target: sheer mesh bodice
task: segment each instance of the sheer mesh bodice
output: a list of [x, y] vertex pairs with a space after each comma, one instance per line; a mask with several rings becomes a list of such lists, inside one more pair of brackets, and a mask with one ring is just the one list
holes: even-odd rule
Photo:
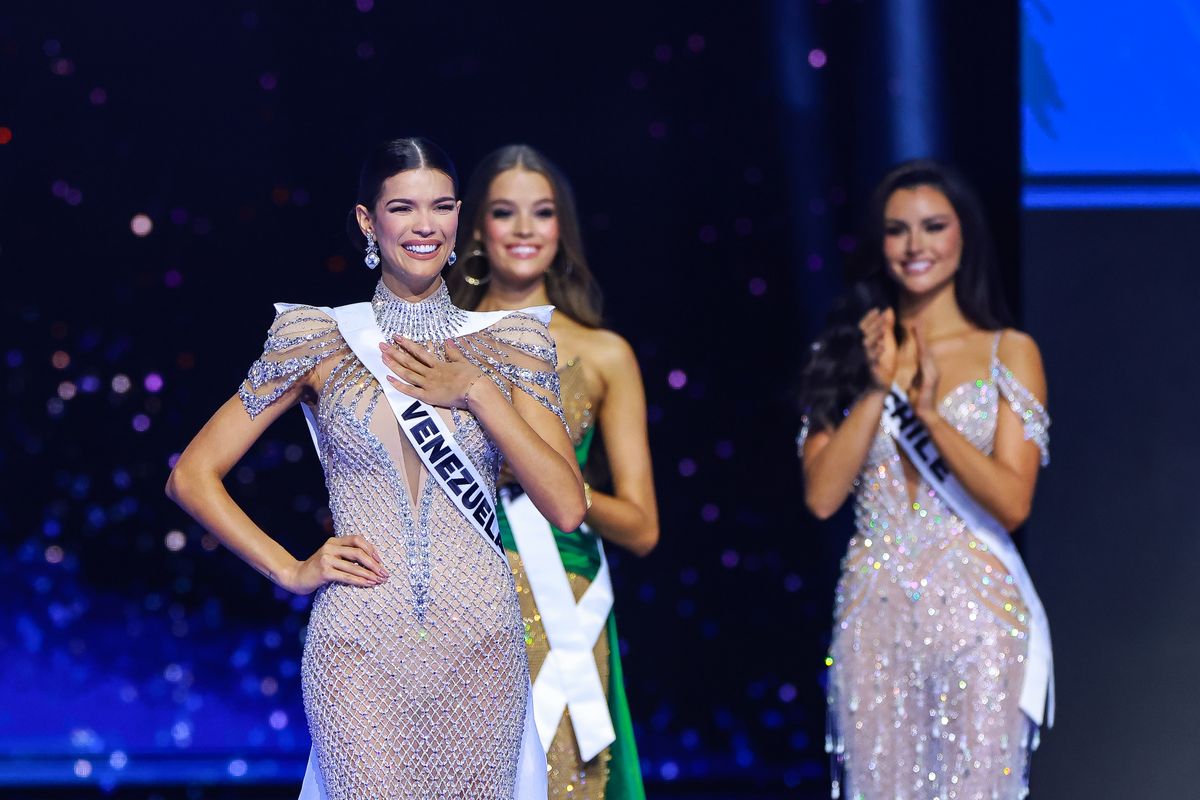
[[[831, 733], [828, 746], [836, 755], [834, 797], [864, 798], [973, 800], [1024, 797], [1027, 792], [1026, 768], [1033, 727], [1019, 707], [1027, 643], [1028, 609], [1013, 579], [924, 480], [910, 497], [897, 444], [880, 428], [856, 485], [855, 509], [856, 531], [848, 546], [837, 591], [829, 693]], [[1035, 441], [1047, 459], [1049, 417], [1043, 407], [993, 355], [990, 379], [958, 385], [942, 401], [939, 412], [982, 452], [991, 453], [1002, 397], [1024, 423], [1026, 438]]]
[[[248, 413], [256, 415], [301, 379], [316, 389], [314, 417], [336, 536], [361, 535], [380, 549], [390, 580], [372, 589], [329, 583], [316, 594], [305, 641], [302, 674], [305, 706], [318, 759], [331, 800], [401, 797], [512, 798], [529, 683], [521, 617], [510, 570], [430, 478], [400, 429], [379, 384], [348, 347], [332, 318], [319, 308], [300, 306], [283, 310], [272, 324], [261, 358], [254, 363], [240, 393]], [[553, 342], [543, 322], [517, 311], [481, 331], [456, 338], [456, 345], [510, 396], [514, 389], [528, 394], [561, 419]], [[380, 284], [373, 302], [376, 320], [386, 335], [398, 332], [444, 355], [443, 337], [461, 321], [443, 286], [420, 304], [405, 303]], [[437, 409], [493, 492], [500, 453], [471, 414], [464, 411]]]

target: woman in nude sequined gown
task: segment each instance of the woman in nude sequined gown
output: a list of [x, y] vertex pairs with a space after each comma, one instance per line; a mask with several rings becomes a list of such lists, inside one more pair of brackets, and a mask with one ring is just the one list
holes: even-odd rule
[[820, 518], [830, 517], [852, 493], [856, 519], [837, 590], [828, 696], [834, 796], [871, 800], [1022, 798], [1028, 793], [1027, 767], [1043, 708], [1022, 701], [1025, 680], [1043, 680], [1029, 671], [1031, 608], [1036, 596], [1024, 596], [1015, 578], [913, 466], [881, 424], [887, 386], [901, 387], [949, 469], [976, 502], [1008, 531], [1028, 516], [1039, 467], [1047, 463], [1049, 418], [1043, 405], [1046, 384], [1038, 350], [1030, 336], [1010, 329], [980, 205], [960, 176], [933, 162], [909, 162], [887, 176], [875, 194], [857, 282], [813, 348], [801, 389], [805, 421], [799, 438], [808, 507]]
[[[301, 797], [323, 799], [544, 797], [545, 763], [527, 720], [529, 684], [520, 610], [512, 576], [502, 555], [476, 530], [427, 469], [399, 426], [378, 374], [405, 395], [429, 403], [482, 477], [492, 498], [500, 457], [525, 482], [540, 511], [567, 528], [578, 524], [585, 511], [582, 484], [560, 409], [554, 344], [546, 328], [546, 308], [481, 318], [453, 306], [439, 271], [452, 255], [458, 221], [457, 181], [450, 159], [426, 139], [402, 139], [385, 143], [370, 154], [362, 172], [354, 228], [365, 237], [367, 266], [382, 265], [382, 277], [364, 317], [372, 324], [366, 342], [407, 385], [400, 384], [362, 350], [351, 347], [359, 339], [339, 324], [349, 307], [282, 306], [241, 389], [215, 414], [180, 457], [167, 492], [238, 555], [286, 590], [316, 594], [304, 647], [302, 686], [315, 752]], [[313, 429], [326, 479], [336, 534], [305, 560], [296, 560], [237, 508], [220, 480], [275, 419], [301, 403]]]
[[[594, 437], [599, 429], [613, 484], [612, 494], [587, 487], [590, 501], [586, 529], [553, 529], [558, 555], [577, 603], [591, 587], [599, 569], [600, 538], [643, 557], [658, 543], [658, 520], [646, 426], [645, 400], [638, 364], [630, 346], [617, 333], [601, 328], [599, 291], [585, 260], [571, 188], [559, 170], [539, 152], [525, 145], [510, 145], [491, 153], [473, 172], [465, 195], [463, 224], [472, 226], [463, 261], [447, 275], [453, 297], [464, 307], [490, 311], [552, 302], [558, 310], [550, 327], [560, 355], [563, 407], [581, 468], [585, 468]], [[645, 797], [624, 689], [614, 616], [609, 612], [607, 625], [595, 640], [592, 657], [605, 690], [616, 740], [592, 758], [583, 758], [574, 726], [596, 724], [564, 712], [547, 750], [550, 798], [637, 800]], [[530, 575], [507, 518], [502, 518], [505, 546], [517, 582], [531, 672], [536, 681], [552, 647]]]

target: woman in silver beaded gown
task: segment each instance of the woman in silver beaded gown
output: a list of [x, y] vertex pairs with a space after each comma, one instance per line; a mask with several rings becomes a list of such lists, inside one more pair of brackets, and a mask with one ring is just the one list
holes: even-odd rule
[[[980, 204], [959, 175], [933, 162], [908, 162], [889, 174], [875, 193], [858, 281], [813, 348], [801, 391], [804, 422], [798, 442], [804, 467], [806, 503], [818, 517], [829, 518], [853, 492], [855, 521], [836, 594], [835, 623], [829, 657], [829, 748], [834, 756], [833, 796], [869, 800], [1022, 798], [1028, 793], [1027, 765], [1040, 723], [1052, 721], [1053, 707], [1048, 629], [1036, 593], [1006, 534], [1028, 517], [1039, 467], [1047, 463], [1049, 418], [1043, 405], [1046, 383], [1037, 347], [1030, 337], [1009, 327]], [[890, 388], [907, 400], [949, 473], [970, 499], [951, 504], [949, 480], [923, 477], [885, 423], [894, 403], [887, 396]], [[995, 526], [967, 523], [971, 507], [983, 509], [974, 519], [994, 519]]]
[[[549, 308], [480, 316], [454, 307], [439, 271], [452, 257], [459, 208], [454, 167], [437, 146], [420, 138], [388, 141], [370, 154], [361, 175], [355, 221], [366, 241], [368, 266], [384, 266], [370, 307], [358, 306], [365, 329], [346, 324], [352, 310], [280, 305], [262, 353], [237, 394], [216, 413], [177, 461], [167, 491], [228, 547], [279, 585], [299, 594], [317, 591], [304, 647], [302, 687], [314, 749], [302, 799], [363, 800], [382, 798], [545, 798], [545, 761], [529, 718], [529, 677], [518, 598], [503, 554], [469, 520], [410, 443], [389, 400], [397, 389], [403, 402], [425, 401], [481, 476], [492, 504], [500, 459], [531, 485], [530, 495], [542, 513], [567, 528], [579, 525], [585, 510], [582, 484], [560, 409], [554, 344], [547, 331]], [[273, 420], [298, 403], [303, 405], [324, 469], [336, 534], [307, 559], [299, 562], [244, 515], [221, 486], [221, 479]]]

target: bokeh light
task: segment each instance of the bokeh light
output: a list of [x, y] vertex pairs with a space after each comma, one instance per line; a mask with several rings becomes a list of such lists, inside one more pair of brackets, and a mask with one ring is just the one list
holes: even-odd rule
[[134, 235], [140, 237], [146, 237], [153, 231], [153, 223], [149, 215], [138, 213], [130, 220], [130, 228]]

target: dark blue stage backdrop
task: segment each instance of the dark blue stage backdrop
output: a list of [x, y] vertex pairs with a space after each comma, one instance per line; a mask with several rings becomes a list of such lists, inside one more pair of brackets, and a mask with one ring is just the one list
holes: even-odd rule
[[[503, 143], [529, 142], [556, 159], [576, 186], [590, 261], [607, 293], [609, 323], [633, 342], [644, 372], [663, 525], [663, 545], [646, 561], [613, 555], [629, 692], [647, 781], [658, 795], [826, 792], [821, 680], [833, 565], [812, 557], [813, 542], [800, 536], [789, 380], [802, 344], [794, 334], [790, 200], [777, 166], [781, 162], [771, 9], [690, 6], [685, 14], [643, 3], [554, 13], [473, 3], [428, 13], [412, 4], [351, 0], [337, 3], [39, 4], [0, 8], [0, 245], [4, 419], [0, 457], [0, 791], [55, 798], [112, 791], [124, 796], [285, 797], [296, 790], [309, 748], [297, 674], [310, 599], [285, 596], [219, 546], [162, 496], [168, 468], [206, 416], [233, 393], [262, 344], [275, 301], [339, 304], [368, 297], [375, 282], [343, 235], [365, 144], [383, 136], [424, 134], [444, 144], [466, 174], [482, 155]], [[229, 489], [257, 521], [299, 556], [308, 556], [332, 530], [320, 473], [298, 411], [273, 428], [228, 478]]]
[[1105, 4], [1104, 14], [1086, 0], [1030, 0], [1024, 4], [1023, 76], [1025, 173], [1022, 284], [1026, 324], [1042, 346], [1050, 380], [1053, 464], [1045, 473], [1025, 545], [1053, 625], [1060, 719], [1033, 762], [1034, 797], [1190, 797], [1200, 783], [1195, 664], [1200, 654], [1200, 603], [1192, 584], [1200, 549], [1192, 503], [1196, 439], [1189, 411], [1200, 391], [1195, 362], [1200, 240], [1200, 67], [1200, 5], [1162, 0], [1133, 5]]

